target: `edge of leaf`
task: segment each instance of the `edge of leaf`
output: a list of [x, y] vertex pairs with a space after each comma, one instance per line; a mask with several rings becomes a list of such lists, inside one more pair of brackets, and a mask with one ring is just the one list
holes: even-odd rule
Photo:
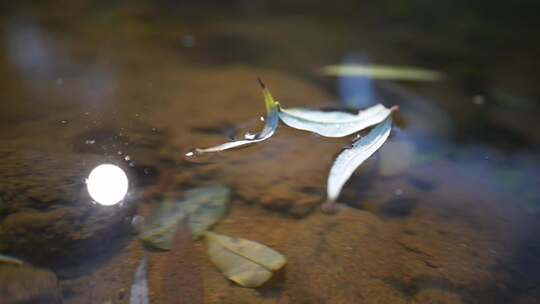
[[275, 100], [266, 86], [260, 77], [257, 80], [262, 89], [263, 94], [265, 101], [265, 105], [267, 113], [271, 113], [270, 112], [279, 108], [279, 102]]

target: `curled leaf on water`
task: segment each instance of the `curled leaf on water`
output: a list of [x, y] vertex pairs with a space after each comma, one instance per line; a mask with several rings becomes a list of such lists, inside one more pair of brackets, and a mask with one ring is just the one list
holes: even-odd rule
[[217, 234], [210, 232], [206, 232], [205, 237], [207, 248], [207, 252], [210, 259], [226, 277], [242, 286], [251, 288], [258, 287], [266, 282], [272, 277], [273, 273], [283, 267], [286, 263], [285, 257], [278, 252], [266, 246], [256, 242]]
[[1, 254], [0, 255], [0, 264], [2, 263], [18, 265], [22, 265], [24, 262], [21, 260], [20, 259], [5, 255]]
[[260, 133], [252, 134], [246, 134], [244, 139], [229, 142], [216, 146], [208, 148], [196, 148], [185, 155], [189, 157], [206, 153], [217, 152], [240, 147], [264, 141], [272, 136], [275, 132], [278, 126], [279, 119], [278, 114], [278, 102], [274, 100], [274, 99], [269, 91], [259, 78], [259, 82], [262, 88], [264, 99], [265, 99], [266, 113], [265, 125], [263, 129]]
[[342, 188], [356, 169], [359, 166], [379, 149], [385, 142], [389, 136], [392, 125], [391, 117], [389, 117], [374, 128], [365, 136], [360, 138], [355, 142], [353, 144], [351, 148], [346, 149], [339, 154], [334, 163], [329, 173], [327, 185], [327, 195], [328, 201], [333, 202], [338, 198]]
[[398, 107], [387, 108], [381, 104], [377, 104], [355, 114], [339, 111], [322, 111], [298, 108], [288, 109], [279, 108], [279, 116], [282, 121], [289, 126], [294, 128], [313, 132], [326, 137], [342, 137], [347, 136], [379, 123], [386, 119]]
[[443, 74], [439, 72], [427, 69], [411, 67], [392, 66], [384, 65], [358, 65], [352, 64], [350, 65], [332, 65], [323, 67], [320, 71], [321, 74], [328, 76], [340, 76], [363, 77], [367, 77], [375, 79], [392, 80], [426, 81], [437, 81], [442, 80]]
[[147, 245], [153, 248], [161, 250], [170, 250], [171, 246], [179, 225], [182, 221], [186, 221], [195, 239], [200, 237], [204, 232], [221, 219], [226, 212], [230, 198], [230, 188], [221, 184], [214, 184], [212, 185], [195, 188], [186, 191], [185, 198], [179, 201], [164, 201], [143, 227], [142, 232], [139, 237]]
[[147, 258], [145, 255], [136, 270], [133, 282], [131, 286], [130, 293], [130, 299], [129, 304], [150, 304], [149, 298], [149, 294], [147, 276], [147, 268], [148, 263]]

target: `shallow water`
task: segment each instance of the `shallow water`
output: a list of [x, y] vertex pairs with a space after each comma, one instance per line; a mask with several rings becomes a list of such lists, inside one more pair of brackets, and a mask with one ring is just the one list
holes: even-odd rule
[[[0, 265], [0, 299], [72, 303], [128, 303], [133, 276], [144, 254], [149, 257], [148, 278], [151, 303], [232, 303], [537, 303], [540, 296], [539, 212], [540, 208], [538, 90], [539, 46], [534, 38], [534, 2], [522, 1], [511, 15], [497, 1], [481, 6], [458, 2], [437, 7], [416, 1], [398, 6], [385, 2], [362, 6], [349, 0], [335, 5], [324, 2], [206, 1], [181, 5], [166, 1], [105, 4], [99, 1], [49, 1], [42, 3], [6, 4], [0, 16], [2, 46], [0, 54], [0, 253], [23, 259], [27, 266]], [[401, 106], [390, 138], [378, 153], [359, 168], [344, 188], [339, 200], [345, 207], [336, 215], [323, 214], [319, 207], [325, 201], [327, 175], [335, 155], [350, 144], [350, 138], [330, 139], [280, 126], [275, 136], [255, 146], [188, 161], [183, 155], [195, 147], [208, 147], [259, 129], [264, 106], [256, 78], [261, 77], [282, 105], [348, 109], [380, 103]], [[207, 258], [205, 243], [182, 236], [172, 252], [146, 251], [131, 224], [135, 215], [147, 218], [165, 200], [180, 200], [188, 189], [217, 182], [230, 186], [233, 195], [227, 215], [212, 231], [257, 241], [280, 251], [288, 260], [287, 266], [259, 289], [242, 288], [226, 279]], [[442, 71], [446, 77], [440, 82], [410, 82], [321, 76], [317, 69], [329, 64], [364, 63], [416, 66]], [[85, 179], [94, 167], [103, 163], [115, 163], [127, 172], [131, 187], [124, 203], [111, 207], [95, 205], [86, 190]]]

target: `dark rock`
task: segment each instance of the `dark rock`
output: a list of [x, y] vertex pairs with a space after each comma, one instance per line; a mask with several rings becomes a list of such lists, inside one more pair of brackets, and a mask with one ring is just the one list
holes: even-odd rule
[[342, 206], [337, 203], [333, 202], [326, 202], [321, 205], [321, 211], [328, 214], [335, 214], [339, 212], [341, 210]]
[[2, 265], [0, 268], [0, 302], [8, 304], [13, 303], [27, 304], [36, 303], [34, 304], [42, 303], [53, 304], [62, 302], [60, 285], [54, 273], [46, 270], [38, 269], [27, 266], [6, 266]]
[[53, 259], [65, 261], [97, 253], [107, 248], [107, 244], [122, 231], [125, 225], [123, 220], [129, 211], [128, 206], [105, 207], [94, 204], [86, 191], [84, 180], [92, 168], [104, 161], [99, 156], [62, 153], [19, 151], [3, 149], [0, 165], [0, 196], [2, 203], [0, 210], [0, 251], [18, 256], [37, 264], [50, 263]]

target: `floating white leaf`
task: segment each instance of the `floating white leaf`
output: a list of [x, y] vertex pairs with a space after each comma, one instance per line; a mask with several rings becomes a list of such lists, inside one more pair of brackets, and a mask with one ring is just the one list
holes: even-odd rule
[[265, 103], [267, 114], [265, 121], [265, 125], [262, 131], [256, 134], [250, 134], [244, 138], [246, 139], [229, 142], [216, 146], [208, 148], [196, 148], [185, 155], [188, 157], [199, 155], [206, 153], [217, 152], [261, 142], [271, 137], [275, 132], [278, 126], [279, 119], [278, 112], [278, 103], [274, 99], [268, 90], [260, 80], [259, 81], [263, 89], [263, 94], [265, 99]]
[[321, 68], [321, 74], [329, 76], [347, 76], [368, 77], [376, 79], [395, 80], [428, 81], [438, 81], [443, 78], [443, 74], [439, 72], [431, 70], [411, 67], [405, 67], [382, 65], [332, 65]]
[[378, 104], [361, 111], [356, 114], [338, 111], [331, 111], [329, 112], [297, 108], [289, 109], [279, 108], [279, 116], [282, 121], [289, 126], [294, 128], [313, 132], [326, 137], [342, 137], [352, 134], [379, 123], [386, 119], [397, 107], [394, 107], [390, 109], [381, 104]]
[[390, 134], [392, 123], [391, 117], [389, 117], [374, 128], [365, 136], [353, 143], [352, 147], [343, 151], [336, 159], [329, 173], [327, 187], [327, 192], [328, 200], [332, 202], [337, 199], [343, 186], [347, 181], [355, 170], [359, 166], [382, 146]]
[[136, 271], [134, 278], [133, 283], [130, 290], [130, 304], [149, 304], [149, 296], [147, 276], [147, 257], [145, 256], [140, 263]]
[[248, 240], [221, 235], [210, 232], [206, 232], [205, 237], [208, 249], [207, 250], [210, 259], [220, 270], [229, 279], [243, 286], [252, 288], [260, 286], [270, 279], [274, 272], [280, 269], [286, 264], [286, 260], [284, 256], [272, 249], [264, 245]]

